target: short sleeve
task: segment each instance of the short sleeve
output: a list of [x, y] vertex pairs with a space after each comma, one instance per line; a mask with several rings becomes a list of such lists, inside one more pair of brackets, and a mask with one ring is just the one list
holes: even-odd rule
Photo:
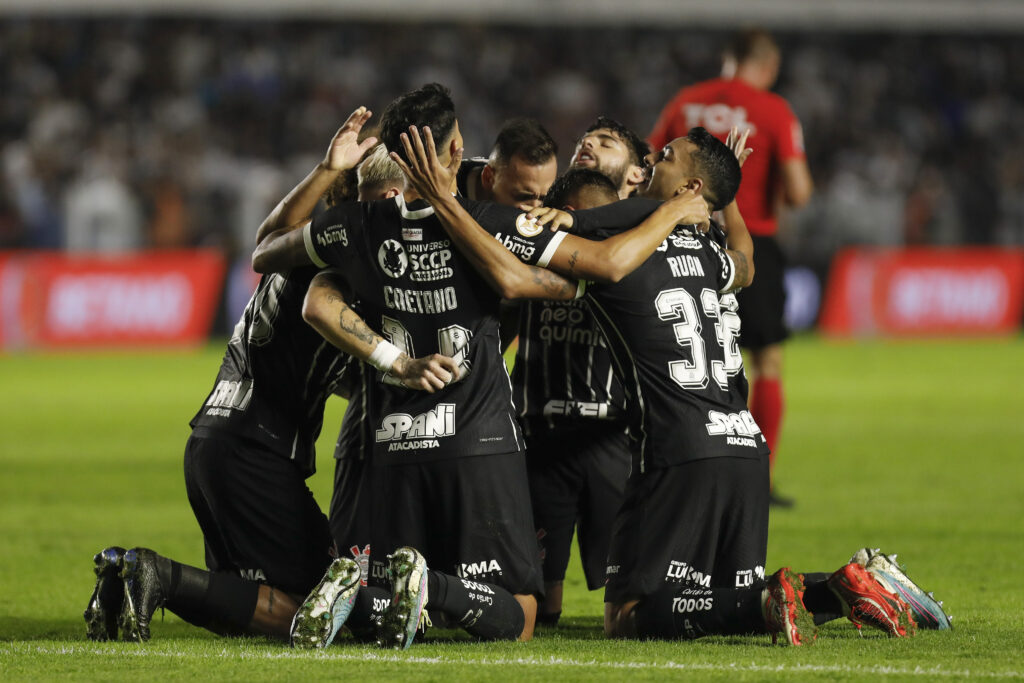
[[342, 265], [348, 252], [353, 249], [353, 241], [362, 223], [358, 204], [347, 204], [334, 207], [314, 218], [314, 220], [303, 228], [303, 239], [307, 254], [312, 262], [320, 268]]

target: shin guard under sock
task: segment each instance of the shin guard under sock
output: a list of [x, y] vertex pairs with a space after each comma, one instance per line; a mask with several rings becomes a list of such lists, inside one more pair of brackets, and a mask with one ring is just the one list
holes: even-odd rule
[[820, 625], [843, 617], [843, 608], [839, 599], [829, 588], [827, 584], [830, 573], [815, 572], [803, 574], [804, 578], [805, 590], [803, 601], [806, 609], [812, 613], [816, 625]]
[[765, 627], [761, 607], [762, 586], [741, 589], [729, 588], [697, 588], [675, 584], [666, 584], [663, 588], [640, 601], [634, 609], [635, 624], [638, 637], [652, 639], [693, 639], [709, 635], [727, 635], [765, 632]]
[[485, 640], [516, 640], [521, 634], [525, 625], [525, 615], [519, 603], [510, 592], [493, 584], [464, 579], [435, 571], [428, 571], [428, 593], [427, 608], [438, 610], [452, 617], [458, 625], [472, 635]]
[[165, 607], [189, 623], [225, 635], [235, 635], [247, 632], [258, 602], [259, 584], [227, 573], [215, 573], [179, 563], [159, 555], [156, 562], [157, 573], [165, 600]]

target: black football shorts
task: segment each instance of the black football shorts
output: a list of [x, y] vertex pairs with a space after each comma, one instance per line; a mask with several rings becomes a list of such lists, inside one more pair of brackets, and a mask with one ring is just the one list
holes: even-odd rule
[[759, 458], [716, 457], [697, 460], [641, 473], [635, 470], [627, 483], [624, 501], [613, 528], [607, 570], [605, 602], [620, 603], [641, 599], [669, 583], [690, 584], [701, 587], [748, 587], [763, 579], [767, 545], [769, 476], [767, 455]]
[[752, 284], [737, 294], [741, 324], [740, 335], [740, 344], [743, 348], [757, 350], [783, 341], [790, 335], [784, 321], [786, 297], [784, 280], [786, 261], [785, 256], [775, 238], [767, 236], [753, 236], [755, 275]]

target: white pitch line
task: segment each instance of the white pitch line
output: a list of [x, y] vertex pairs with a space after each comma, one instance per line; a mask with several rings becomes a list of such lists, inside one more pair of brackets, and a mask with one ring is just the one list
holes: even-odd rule
[[312, 659], [349, 662], [412, 663], [416, 664], [449, 665], [469, 664], [488, 666], [507, 666], [511, 665], [622, 670], [660, 670], [722, 672], [729, 671], [759, 673], [821, 673], [860, 674], [878, 676], [919, 676], [947, 678], [961, 678], [974, 677], [1020, 679], [1024, 677], [1021, 672], [1009, 671], [948, 670], [937, 667], [902, 668], [889, 666], [791, 665], [784, 664], [774, 665], [732, 663], [728, 664], [664, 662], [609, 662], [593, 660], [581, 660], [556, 657], [474, 658], [423, 657], [380, 653], [284, 652], [241, 652], [225, 649], [218, 653], [203, 653], [151, 651], [142, 646], [133, 650], [106, 650], [104, 646], [74, 645], [55, 647], [33, 646], [21, 643], [0, 645], [0, 651], [44, 654], [49, 655], [88, 655], [122, 657], [126, 655], [174, 658], [209, 659], [237, 658], [242, 659], [286, 659], [305, 660]]

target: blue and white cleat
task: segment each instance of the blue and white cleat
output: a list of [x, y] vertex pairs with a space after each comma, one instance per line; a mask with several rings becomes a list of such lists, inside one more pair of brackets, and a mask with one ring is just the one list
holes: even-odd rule
[[941, 601], [937, 601], [931, 592], [926, 592], [910, 579], [896, 561], [897, 554], [885, 555], [879, 549], [862, 548], [853, 555], [850, 561], [860, 564], [889, 590], [897, 594], [909, 607], [919, 628], [938, 630], [952, 629], [952, 617], [945, 612]]
[[290, 631], [290, 640], [292, 647], [302, 649], [320, 649], [330, 644], [349, 616], [361, 585], [361, 572], [358, 564], [350, 558], [340, 558], [333, 561], [320, 583], [315, 587], [299, 608], [293, 619]]
[[411, 645], [421, 621], [427, 618], [425, 608], [428, 596], [427, 583], [427, 567], [425, 559], [420, 552], [410, 547], [401, 547], [388, 557], [388, 574], [392, 582], [393, 596], [390, 604], [384, 613], [376, 641], [379, 647], [405, 650]]

